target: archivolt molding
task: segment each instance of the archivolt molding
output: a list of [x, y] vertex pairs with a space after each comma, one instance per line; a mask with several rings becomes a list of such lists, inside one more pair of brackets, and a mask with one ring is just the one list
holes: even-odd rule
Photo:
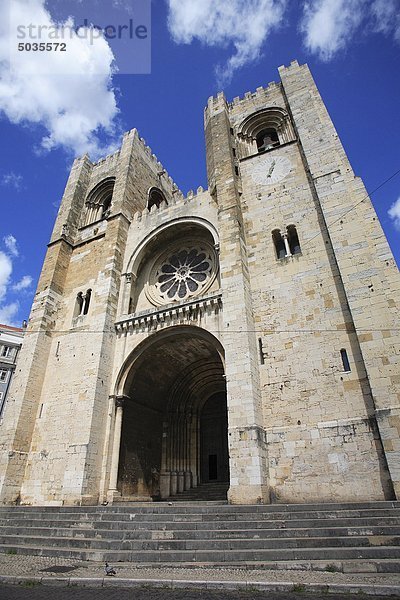
[[206, 229], [211, 235], [214, 241], [215, 247], [218, 247], [219, 241], [219, 237], [216, 228], [207, 220], [200, 217], [194, 217], [182, 217], [169, 221], [150, 232], [138, 245], [128, 260], [125, 271], [129, 274], [133, 274], [134, 277], [137, 277], [140, 264], [146, 247], [154, 240], [169, 229], [173, 227], [179, 227], [179, 225], [196, 225], [200, 228]]
[[283, 144], [295, 140], [295, 135], [291, 120], [288, 114], [283, 108], [277, 107], [271, 107], [259, 110], [245, 118], [239, 127], [237, 134], [240, 142], [240, 157], [243, 158], [257, 152], [256, 138], [265, 129], [274, 129], [278, 136], [279, 144]]
[[192, 338], [197, 338], [205, 340], [213, 346], [218, 354], [225, 369], [224, 349], [220, 341], [211, 333], [201, 328], [194, 325], [175, 325], [167, 328], [150, 335], [137, 346], [126, 358], [117, 376], [115, 385], [113, 395], [118, 396], [125, 396], [129, 391], [131, 376], [135, 367], [135, 363], [141, 358], [146, 351], [150, 349], [153, 344], [160, 344], [172, 337], [182, 335], [188, 335]]

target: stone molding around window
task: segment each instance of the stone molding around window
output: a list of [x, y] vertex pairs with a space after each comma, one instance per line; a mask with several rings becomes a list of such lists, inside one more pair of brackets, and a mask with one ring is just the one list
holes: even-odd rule
[[292, 123], [287, 111], [282, 108], [276, 106], [272, 106], [257, 111], [246, 117], [237, 130], [239, 157], [241, 159], [270, 150], [278, 146], [294, 141], [296, 138]]

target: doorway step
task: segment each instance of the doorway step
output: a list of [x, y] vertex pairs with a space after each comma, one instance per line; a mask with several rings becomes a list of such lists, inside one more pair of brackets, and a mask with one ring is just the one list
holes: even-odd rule
[[183, 492], [170, 497], [165, 501], [169, 502], [208, 502], [212, 501], [221, 502], [227, 502], [227, 493], [229, 486], [229, 482], [209, 482], [211, 483], [200, 484], [197, 488], [192, 488]]

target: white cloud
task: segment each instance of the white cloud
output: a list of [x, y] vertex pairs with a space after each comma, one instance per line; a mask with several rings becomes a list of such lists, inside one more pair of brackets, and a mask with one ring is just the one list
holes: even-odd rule
[[226, 64], [216, 68], [221, 84], [229, 82], [234, 72], [248, 63], [257, 59], [261, 54], [263, 45], [270, 33], [282, 23], [287, 0], [167, 0], [169, 8], [168, 24], [171, 35], [176, 43], [189, 44], [195, 39], [209, 46], [227, 47], [233, 45], [235, 52], [228, 60]]
[[17, 245], [17, 241], [15, 237], [13, 235], [9, 234], [3, 238], [4, 243], [9, 252], [12, 256], [16, 257], [20, 254], [19, 253]]
[[12, 285], [13, 260], [19, 256], [17, 245], [17, 240], [11, 234], [3, 238], [3, 242], [8, 252], [0, 250], [0, 322], [9, 325], [17, 325], [14, 319], [18, 312], [20, 303], [16, 300], [10, 300], [9, 296], [9, 292], [13, 293], [17, 293], [23, 290], [28, 290], [32, 283], [32, 277], [28, 275], [23, 276], [20, 281]]
[[[52, 31], [61, 36], [61, 26], [52, 22], [50, 13], [45, 9], [45, 0], [11, 0], [11, 26], [7, 13], [7, 1], [2, 0], [0, 7], [0, 108], [12, 123], [19, 124], [29, 122], [43, 126], [47, 132], [40, 144], [45, 151], [60, 146], [75, 154], [83, 155], [86, 151], [94, 158], [113, 150], [116, 144], [112, 143], [102, 147], [99, 136], [115, 136], [115, 120], [118, 112], [114, 91], [111, 85], [113, 54], [105, 39], [99, 37], [91, 44], [88, 38], [80, 38], [74, 33], [66, 40], [67, 52], [53, 51], [39, 52], [17, 51], [17, 42], [48, 42], [61, 41], [50, 37]], [[29, 24], [33, 24], [37, 33], [39, 25], [43, 27], [41, 39], [29, 39], [27, 33]], [[17, 39], [17, 26], [26, 27], [20, 30], [26, 35], [25, 39]], [[71, 19], [63, 25], [73, 25]]]
[[400, 231], [400, 196], [391, 206], [388, 211], [389, 218], [390, 217], [393, 221], [394, 227], [398, 230]]
[[12, 286], [12, 290], [15, 292], [19, 292], [20, 291], [25, 290], [31, 286], [33, 280], [31, 276], [27, 275], [24, 275], [21, 280]]
[[12, 261], [10, 257], [2, 251], [0, 251], [0, 302], [4, 299], [7, 291], [7, 287], [9, 283], [12, 272]]
[[19, 323], [14, 320], [14, 318], [17, 314], [19, 309], [19, 303], [15, 301], [7, 305], [0, 307], [0, 323], [11, 326], [19, 326]]
[[400, 8], [398, 0], [374, 0], [371, 7], [372, 18], [373, 18], [375, 30], [387, 35], [392, 35], [396, 41], [400, 43]]
[[304, 43], [308, 50], [317, 55], [324, 61], [332, 59], [335, 54], [350, 44], [355, 35], [359, 36], [371, 33], [371, 31], [393, 36], [396, 41], [400, 43], [400, 13], [398, 0], [305, 0], [303, 7], [303, 17], [300, 27], [304, 37]]
[[344, 48], [361, 22], [364, 16], [363, 9], [366, 4], [366, 0], [312, 0], [304, 2], [304, 13], [301, 25], [301, 29], [305, 37], [304, 42], [308, 50], [317, 55], [323, 60], [327, 61], [331, 59], [335, 53]]
[[8, 173], [4, 174], [1, 180], [1, 183], [3, 186], [12, 187], [16, 190], [19, 191], [22, 189], [23, 185], [23, 179], [22, 175], [14, 173], [12, 170], [10, 173]]

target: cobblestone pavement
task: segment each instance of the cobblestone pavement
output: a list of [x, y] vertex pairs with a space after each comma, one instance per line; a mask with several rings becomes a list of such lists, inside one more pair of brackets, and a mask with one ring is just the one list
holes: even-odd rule
[[[389, 585], [400, 586], [400, 573], [345, 573], [321, 571], [297, 570], [266, 570], [220, 567], [222, 568], [199, 567], [181, 568], [136, 566], [131, 563], [117, 563], [112, 565], [117, 569], [117, 579], [187, 580], [269, 582], [291, 582], [300, 584], [304, 583]], [[100, 578], [104, 577], [104, 563], [96, 562], [80, 561], [62, 558], [0, 554], [0, 576], [44, 577]]]
[[[5, 586], [0, 584], [0, 600], [315, 600], [319, 598], [326, 600], [326, 595], [305, 594], [304, 592], [297, 593], [261, 592], [249, 592], [194, 590], [188, 590], [140, 589], [130, 590], [112, 589], [58, 588], [46, 587], [41, 585], [25, 587], [21, 586]], [[350, 600], [348, 595], [329, 594], [329, 600]], [[374, 596], [374, 600], [388, 600], [388, 596]]]
[[[349, 592], [371, 594], [376, 598], [392, 596], [400, 598], [400, 574], [353, 573], [301, 570], [274, 570], [228, 567], [214, 568], [190, 565], [185, 568], [137, 566], [131, 563], [117, 563], [113, 565], [117, 571], [116, 577], [105, 577], [103, 563], [80, 561], [62, 558], [0, 554], [0, 600], [61, 600], [68, 597], [69, 600], [90, 600], [94, 598], [104, 600], [192, 600], [263, 599], [274, 600], [302, 600], [320, 598], [334, 600], [348, 597]], [[361, 570], [362, 562], [352, 566]]]

